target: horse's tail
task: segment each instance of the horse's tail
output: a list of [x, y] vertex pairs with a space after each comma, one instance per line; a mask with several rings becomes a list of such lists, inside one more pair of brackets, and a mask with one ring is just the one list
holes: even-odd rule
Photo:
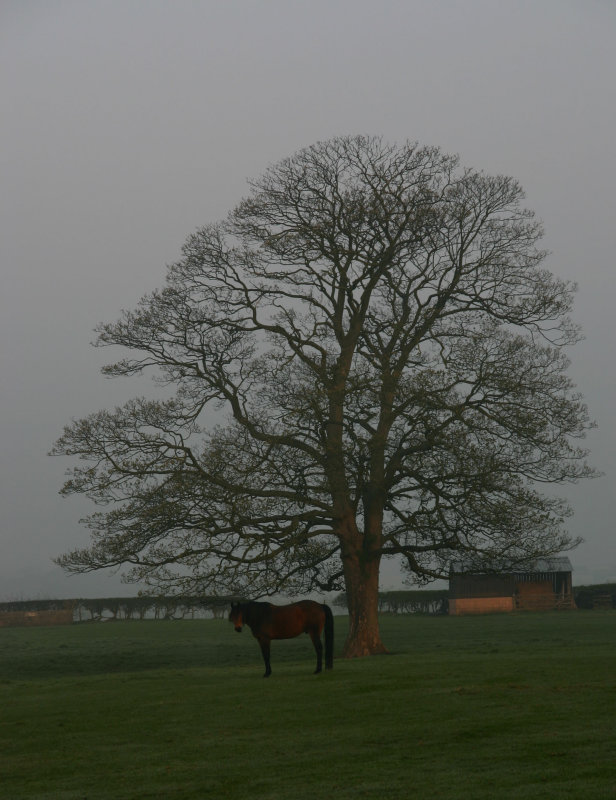
[[325, 666], [327, 670], [333, 668], [334, 629], [334, 621], [331, 609], [328, 605], [323, 604], [322, 608], [323, 608], [325, 615], [324, 633], [325, 645]]

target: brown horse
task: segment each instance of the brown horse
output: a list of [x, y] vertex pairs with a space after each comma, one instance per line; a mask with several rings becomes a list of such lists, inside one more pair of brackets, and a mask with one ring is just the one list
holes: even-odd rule
[[243, 625], [247, 625], [260, 645], [266, 669], [264, 677], [271, 675], [270, 656], [270, 644], [272, 639], [283, 639], [294, 638], [303, 633], [309, 634], [313, 643], [317, 657], [315, 674], [321, 672], [322, 664], [323, 646], [321, 640], [321, 631], [325, 630], [325, 669], [333, 668], [333, 641], [334, 631], [333, 616], [330, 607], [310, 600], [305, 600], [282, 606], [278, 606], [265, 602], [232, 603], [229, 619], [234, 625], [236, 631], [241, 632]]

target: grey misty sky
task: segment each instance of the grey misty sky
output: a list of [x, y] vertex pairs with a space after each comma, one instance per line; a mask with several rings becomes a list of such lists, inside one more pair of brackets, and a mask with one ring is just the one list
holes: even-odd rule
[[[66, 423], [102, 408], [117, 406], [133, 395], [156, 391], [144, 380], [105, 380], [98, 370], [116, 354], [90, 347], [93, 326], [133, 307], [141, 295], [162, 284], [166, 265], [176, 259], [184, 239], [199, 225], [219, 219], [247, 193], [246, 179], [260, 174], [270, 164], [318, 140], [345, 134], [379, 134], [391, 141], [414, 140], [458, 153], [465, 165], [518, 178], [527, 192], [527, 203], [546, 224], [547, 268], [580, 284], [575, 315], [587, 339], [573, 351], [571, 372], [600, 426], [589, 438], [593, 464], [607, 474], [601, 479], [562, 489], [577, 511], [569, 527], [587, 540], [572, 556], [576, 583], [616, 578], [616, 547], [613, 534], [616, 427], [613, 420], [616, 356], [613, 328], [616, 164], [614, 156], [616, 48], [616, 5], [609, 0], [400, 0], [333, 0], [244, 2], [128, 0], [4, 0], [0, 7], [0, 175], [1, 353], [0, 598], [132, 593], [110, 573], [67, 578], [50, 561], [55, 555], [89, 541], [78, 519], [92, 509], [88, 501], [57, 496], [68, 461], [45, 456]], [[391, 589], [399, 580], [396, 569], [385, 567], [382, 586]]]

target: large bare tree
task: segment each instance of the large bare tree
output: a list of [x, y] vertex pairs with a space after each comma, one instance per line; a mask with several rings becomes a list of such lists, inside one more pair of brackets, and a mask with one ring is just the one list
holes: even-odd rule
[[85, 494], [104, 508], [90, 517], [91, 545], [58, 559], [66, 569], [79, 572], [125, 564], [128, 577], [165, 591], [189, 594], [233, 591], [253, 596], [346, 588], [350, 618], [346, 656], [383, 652], [377, 617], [379, 570], [383, 557], [399, 557], [416, 582], [445, 576], [453, 558], [512, 565], [574, 546], [563, 524], [569, 510], [565, 502], [540, 487], [591, 475], [579, 442], [591, 423], [568, 377], [565, 350], [580, 334], [569, 318], [574, 288], [542, 267], [541, 226], [523, 205], [523, 191], [514, 179], [469, 170], [438, 149], [359, 136], [322, 141], [269, 168], [225, 221], [200, 229], [186, 241], [180, 260], [169, 268], [166, 287], [143, 298], [136, 310], [99, 329], [98, 344], [124, 346], [132, 356], [105, 368], [108, 375], [129, 375], [150, 369], [175, 392], [163, 400], [136, 399], [113, 412], [103, 411], [69, 425], [52, 452], [80, 458], [62, 492]]

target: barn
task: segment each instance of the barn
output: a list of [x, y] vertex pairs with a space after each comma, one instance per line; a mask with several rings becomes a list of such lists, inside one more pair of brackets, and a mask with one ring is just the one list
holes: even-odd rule
[[537, 560], [522, 571], [485, 571], [469, 569], [462, 562], [452, 565], [449, 583], [449, 614], [453, 615], [510, 612], [516, 610], [527, 610], [532, 611], [575, 608], [572, 590], [572, 565], [568, 557], [552, 557]]

